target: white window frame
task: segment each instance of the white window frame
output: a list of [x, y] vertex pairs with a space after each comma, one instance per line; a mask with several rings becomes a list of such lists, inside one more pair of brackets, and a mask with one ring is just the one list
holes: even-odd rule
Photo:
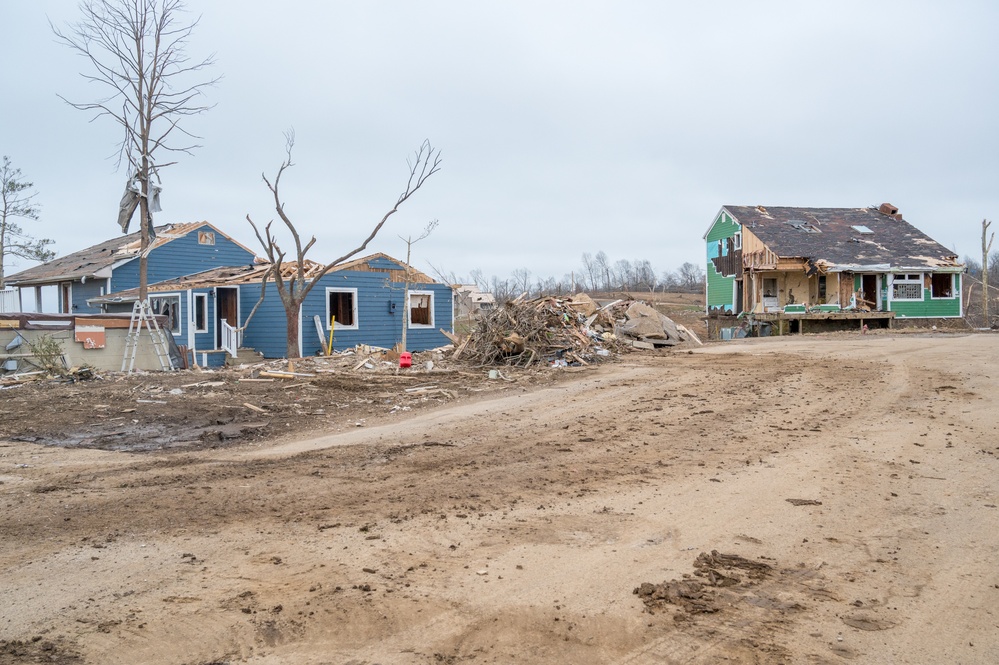
[[[190, 324], [195, 333], [205, 333], [209, 332], [208, 301], [209, 293], [193, 293], [190, 316]], [[203, 320], [204, 327], [198, 327], [196, 315], [200, 307], [204, 313]], [[200, 298], [201, 304], [198, 303]]]
[[742, 234], [740, 230], [733, 235], [733, 250], [741, 250], [742, 246]]
[[[936, 273], [930, 275], [931, 284], [930, 293], [931, 300], [954, 300], [958, 297], [956, 292], [954, 274], [952, 273]], [[950, 288], [951, 296], [934, 296], [933, 293], [932, 282], [935, 277], [944, 276], [949, 275], [951, 283], [950, 284]]]
[[329, 297], [331, 293], [348, 293], [352, 294], [352, 303], [353, 325], [345, 325], [339, 321], [335, 322], [336, 329], [343, 330], [355, 330], [359, 329], [358, 297], [358, 292], [357, 288], [330, 287], [326, 287], [325, 292], [325, 329], [330, 331], [330, 320], [331, 316], [330, 301]]
[[[924, 278], [922, 273], [908, 273], [904, 274], [897, 274], [893, 275], [890, 294], [893, 302], [922, 302], [924, 299]], [[912, 297], [898, 297], [896, 293], [896, 285], [902, 285], [907, 286], [918, 285], [919, 296], [914, 298]]]
[[178, 309], [175, 316], [174, 315], [175, 326], [171, 331], [174, 335], [178, 335], [182, 332], [181, 307], [181, 293], [157, 293], [159, 294], [149, 296], [149, 301], [154, 314], [157, 314], [155, 308], [152, 308], [152, 304], [154, 300], [166, 300], [171, 299], [175, 301]]
[[[433, 291], [429, 290], [411, 290], [407, 293], [406, 304], [406, 314], [408, 327], [412, 329], [433, 329], [435, 326], [435, 295]], [[429, 300], [430, 324], [413, 324], [411, 317], [412, 310], [411, 305], [411, 299], [413, 295], [418, 296], [428, 296]]]

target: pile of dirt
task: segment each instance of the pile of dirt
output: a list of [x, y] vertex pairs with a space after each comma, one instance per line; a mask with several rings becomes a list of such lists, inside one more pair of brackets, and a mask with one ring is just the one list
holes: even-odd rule
[[693, 576], [685, 574], [682, 579], [675, 579], [657, 584], [644, 582], [632, 592], [641, 598], [647, 611], [652, 614], [662, 610], [668, 605], [679, 607], [681, 611], [673, 619], [682, 620], [687, 618], [684, 614], [691, 615], [716, 613], [729, 602], [720, 598], [717, 589], [727, 587], [750, 587], [769, 576], [773, 569], [771, 565], [732, 554], [722, 554], [715, 550], [708, 554], [703, 552], [695, 559]]

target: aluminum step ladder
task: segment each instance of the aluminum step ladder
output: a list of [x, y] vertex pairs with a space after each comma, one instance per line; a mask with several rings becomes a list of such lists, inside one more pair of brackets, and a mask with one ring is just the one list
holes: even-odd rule
[[127, 336], [121, 371], [131, 373], [134, 369], [137, 350], [143, 327], [147, 329], [153, 345], [153, 349], [162, 370], [171, 372], [174, 368], [169, 356], [168, 345], [165, 332], [160, 328], [148, 300], [134, 302]]

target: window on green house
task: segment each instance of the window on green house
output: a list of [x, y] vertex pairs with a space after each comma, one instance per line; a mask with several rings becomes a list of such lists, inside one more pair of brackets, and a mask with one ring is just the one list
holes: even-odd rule
[[953, 274], [945, 273], [932, 274], [931, 281], [931, 298], [954, 298], [954, 278]]
[[900, 274], [895, 276], [892, 285], [892, 299], [897, 301], [900, 300], [919, 301], [923, 300], [923, 282], [921, 274], [917, 273], [915, 274]]

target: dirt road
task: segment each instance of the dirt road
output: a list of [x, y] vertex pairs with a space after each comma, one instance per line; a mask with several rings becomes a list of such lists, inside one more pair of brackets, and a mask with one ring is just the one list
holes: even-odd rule
[[[518, 387], [393, 416], [328, 435], [275, 437], [214, 449], [135, 454], [0, 440], [0, 663], [621, 663], [995, 663], [999, 657], [999, 414], [999, 336], [833, 336], [739, 342], [657, 357], [634, 356], [543, 386]], [[655, 598], [634, 591], [673, 580], [682, 597]], [[719, 561], [745, 561], [762, 566], [725, 568]]]

